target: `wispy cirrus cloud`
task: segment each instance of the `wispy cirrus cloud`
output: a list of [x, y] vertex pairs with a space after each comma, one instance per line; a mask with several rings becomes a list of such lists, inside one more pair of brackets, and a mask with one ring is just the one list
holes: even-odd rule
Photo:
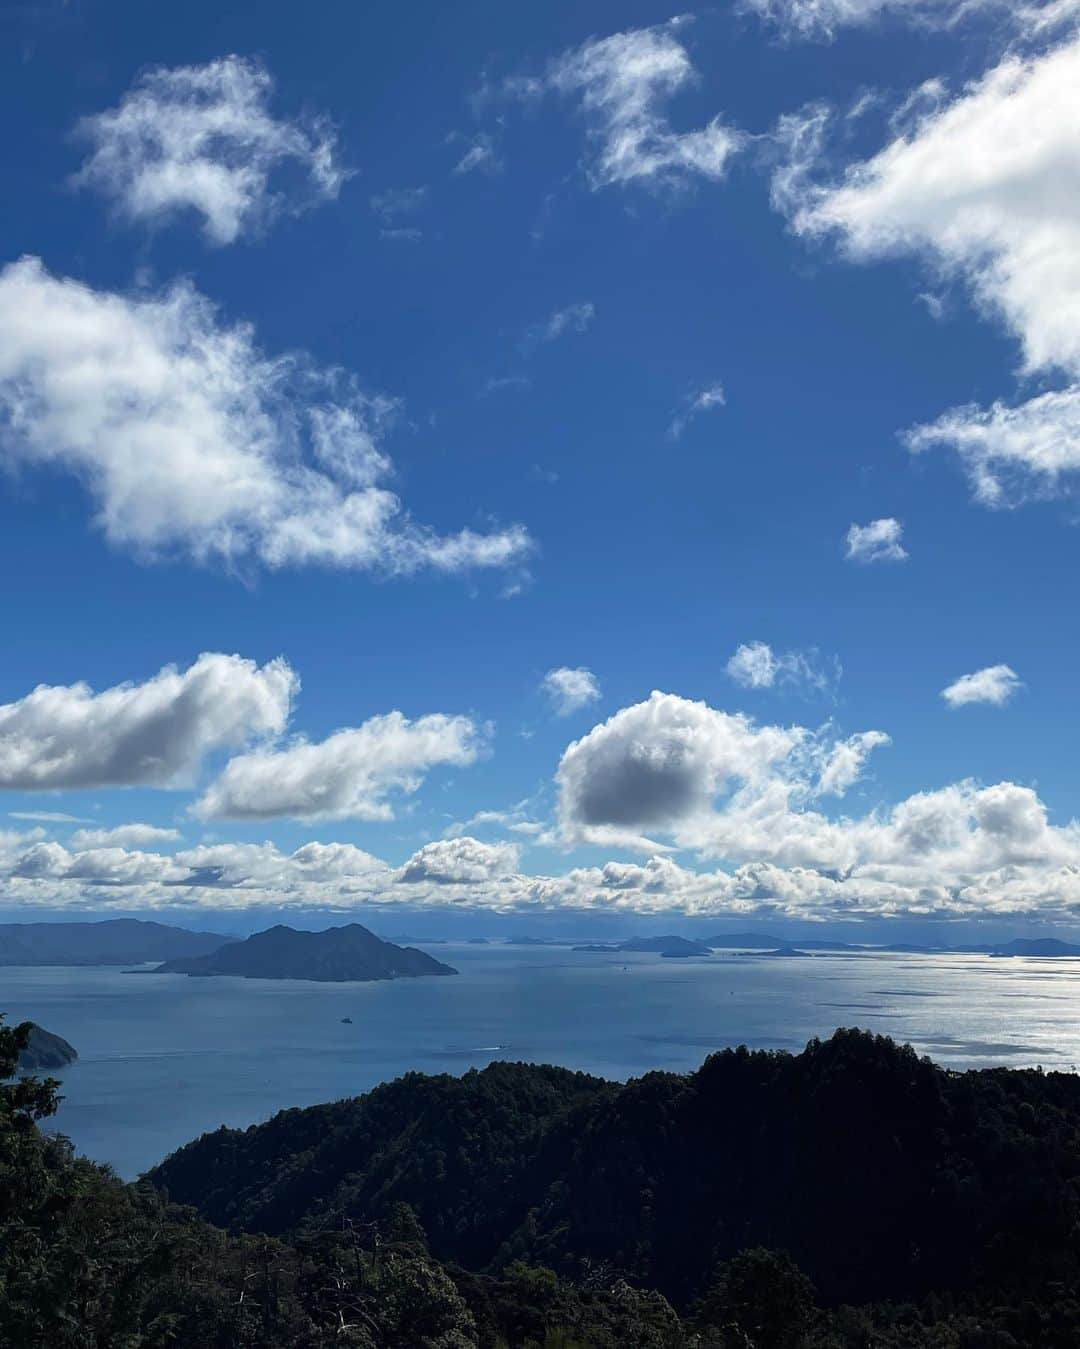
[[682, 406], [674, 415], [668, 429], [669, 439], [678, 440], [693, 420], [701, 415], [726, 405], [726, 395], [722, 384], [715, 382], [687, 396]]
[[596, 316], [596, 307], [592, 302], [584, 301], [574, 303], [552, 312], [547, 319], [530, 327], [526, 332], [522, 342], [523, 349], [527, 352], [540, 345], [556, 341], [565, 335], [574, 333], [581, 334], [588, 330]]
[[381, 222], [380, 237], [387, 239], [418, 243], [423, 237], [423, 232], [417, 225], [410, 222], [425, 209], [429, 199], [429, 190], [425, 185], [416, 187], [388, 188], [369, 196], [369, 205], [371, 210]]
[[[295, 211], [336, 197], [349, 174], [339, 161], [334, 131], [326, 118], [278, 119], [269, 110], [274, 80], [260, 61], [233, 55], [198, 66], [154, 69], [145, 73], [114, 109], [83, 119], [76, 132], [93, 150], [74, 179], [75, 185], [92, 187], [110, 199], [123, 218], [155, 224], [193, 212], [202, 217], [204, 237], [214, 245], [230, 244], [262, 228], [284, 211]], [[308, 185], [304, 192], [272, 187], [276, 171], [288, 165], [299, 168]]]
[[725, 175], [730, 159], [746, 145], [747, 137], [717, 116], [696, 130], [677, 132], [669, 120], [667, 104], [679, 93], [692, 88], [698, 78], [688, 52], [677, 34], [689, 21], [685, 16], [655, 27], [625, 31], [603, 38], [594, 38], [558, 57], [541, 76], [514, 77], [503, 84], [505, 94], [532, 101], [549, 91], [578, 100], [585, 121], [590, 150], [585, 169], [593, 189], [632, 184], [679, 187], [698, 179], [719, 180]]
[[830, 40], [843, 28], [862, 28], [885, 21], [905, 22], [924, 29], [949, 29], [980, 13], [988, 13], [1012, 19], [1018, 30], [1039, 31], [1066, 23], [1080, 12], [1079, 0], [1032, 0], [1026, 4], [1015, 4], [1002, 0], [742, 0], [742, 7], [775, 25], [788, 38]]

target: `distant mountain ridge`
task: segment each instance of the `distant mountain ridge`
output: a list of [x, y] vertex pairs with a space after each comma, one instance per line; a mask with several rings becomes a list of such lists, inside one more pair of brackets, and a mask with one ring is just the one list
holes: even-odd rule
[[194, 931], [150, 921], [130, 919], [113, 919], [95, 922], [0, 924], [0, 966], [101, 965], [127, 965], [206, 955], [237, 939], [218, 934]]
[[293, 979], [332, 982], [372, 981], [408, 977], [457, 975], [457, 970], [412, 947], [402, 947], [380, 939], [368, 929], [355, 923], [318, 932], [300, 931], [280, 924], [210, 954], [167, 961], [150, 973], [177, 973], [200, 977], [231, 975], [248, 978]]
[[639, 937], [622, 942], [619, 946], [619, 950], [629, 952], [653, 952], [668, 956], [708, 955], [711, 951], [706, 943], [670, 934], [666, 934], [656, 937]]

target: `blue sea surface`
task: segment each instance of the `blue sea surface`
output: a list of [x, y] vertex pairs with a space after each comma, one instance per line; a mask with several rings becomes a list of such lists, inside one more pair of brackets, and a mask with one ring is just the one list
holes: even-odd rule
[[65, 1099], [54, 1124], [86, 1154], [133, 1178], [183, 1143], [221, 1124], [247, 1126], [283, 1109], [354, 1095], [408, 1071], [461, 1073], [500, 1058], [550, 1062], [621, 1080], [654, 1069], [693, 1070], [710, 1051], [733, 1044], [799, 1050], [808, 1038], [854, 1024], [910, 1042], [945, 1066], [1034, 1065], [1067, 1070], [1080, 1062], [1080, 960], [1008, 960], [959, 955], [817, 954], [808, 959], [729, 954], [679, 961], [652, 955], [573, 952], [567, 948], [439, 944], [430, 952], [460, 970], [459, 976], [347, 985], [149, 974], [98, 968], [9, 968], [0, 970], [0, 1009], [14, 1022], [30, 1018], [73, 1043], [80, 1060], [59, 1074]]

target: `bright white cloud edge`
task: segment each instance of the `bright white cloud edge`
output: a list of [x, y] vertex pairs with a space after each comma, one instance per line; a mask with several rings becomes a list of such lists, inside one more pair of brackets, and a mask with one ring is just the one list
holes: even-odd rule
[[115, 294], [52, 276], [37, 259], [25, 258], [0, 270], [0, 460], [15, 468], [50, 466], [73, 474], [83, 483], [96, 509], [96, 522], [111, 543], [148, 559], [180, 555], [233, 568], [317, 566], [408, 574], [424, 568], [447, 573], [519, 563], [532, 549], [528, 534], [520, 525], [483, 534], [467, 528], [445, 536], [410, 519], [397, 495], [381, 484], [394, 468], [379, 442], [396, 405], [389, 399], [364, 395], [343, 372], [318, 368], [300, 355], [269, 357], [258, 348], [250, 325], [225, 325], [213, 305], [185, 282], [155, 294]]
[[1005, 705], [1022, 686], [1021, 680], [1014, 670], [1006, 664], [997, 664], [960, 677], [941, 691], [941, 696], [950, 707], [958, 707], [973, 704], [988, 704], [999, 707]]
[[[210, 244], [225, 245], [266, 226], [277, 215], [336, 198], [349, 173], [339, 162], [333, 129], [326, 118], [284, 120], [273, 117], [269, 109], [274, 80], [260, 61], [233, 55], [198, 66], [153, 69], [143, 74], [117, 107], [82, 120], [76, 134], [92, 146], [91, 154], [73, 180], [77, 186], [91, 186], [112, 200], [119, 214], [129, 220], [157, 223], [191, 212], [201, 217], [204, 236]], [[308, 185], [302, 194], [273, 188], [276, 170], [287, 164], [298, 166]]]
[[[92, 909], [305, 908], [339, 912], [366, 906], [401, 906], [523, 912], [556, 909], [744, 917], [778, 915], [807, 919], [1034, 915], [1075, 921], [1080, 909], [1080, 824], [1053, 825], [1034, 788], [1006, 781], [986, 786], [966, 780], [848, 815], [824, 809], [860, 785], [871, 755], [890, 741], [880, 730], [839, 737], [829, 729], [770, 726], [670, 694], [656, 693], [644, 702], [626, 707], [567, 747], [557, 772], [558, 832], [545, 840], [644, 852], [645, 860], [575, 866], [561, 875], [530, 875], [520, 869], [519, 843], [457, 835], [427, 844], [396, 868], [347, 843], [310, 843], [288, 854], [271, 844], [214, 843], [167, 852], [106, 846], [80, 850], [43, 840], [42, 831], [0, 834], [0, 874], [13, 904]], [[723, 864], [720, 869], [693, 869], [671, 855], [672, 848]]]
[[773, 178], [773, 198], [802, 236], [835, 237], [852, 260], [861, 262], [907, 254], [927, 259], [936, 272], [965, 282], [978, 308], [1002, 322], [1021, 345], [1023, 375], [1066, 383], [1011, 406], [1002, 399], [987, 407], [963, 404], [904, 434], [905, 445], [915, 453], [939, 446], [956, 451], [980, 504], [1001, 508], [1072, 491], [1080, 468], [1080, 38], [1073, 29], [1062, 39], [1031, 51], [1012, 50], [983, 75], [953, 94], [941, 81], [932, 81], [908, 99], [892, 140], [868, 160], [850, 164], [838, 181], [821, 181], [830, 112], [821, 106], [782, 119], [776, 134], [788, 153]]

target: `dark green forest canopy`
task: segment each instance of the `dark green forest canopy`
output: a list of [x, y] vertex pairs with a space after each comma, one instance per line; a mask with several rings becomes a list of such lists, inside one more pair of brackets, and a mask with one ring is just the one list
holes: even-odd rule
[[[1003, 1348], [1014, 1345], [1075, 1345], [1080, 1336], [1080, 1078], [1030, 1071], [947, 1072], [884, 1038], [843, 1030], [797, 1055], [739, 1049], [715, 1054], [693, 1075], [654, 1073], [621, 1086], [557, 1068], [503, 1062], [456, 1077], [410, 1074], [360, 1097], [278, 1115], [263, 1125], [208, 1134], [172, 1155], [140, 1185], [127, 1186], [40, 1132], [38, 1122], [53, 1106], [54, 1085], [23, 1080], [0, 1087], [0, 1343], [51, 1346], [463, 1346], [503, 1349], [690, 1345], [746, 1349]], [[20, 1032], [0, 1028], [0, 1071], [11, 1075]]]

